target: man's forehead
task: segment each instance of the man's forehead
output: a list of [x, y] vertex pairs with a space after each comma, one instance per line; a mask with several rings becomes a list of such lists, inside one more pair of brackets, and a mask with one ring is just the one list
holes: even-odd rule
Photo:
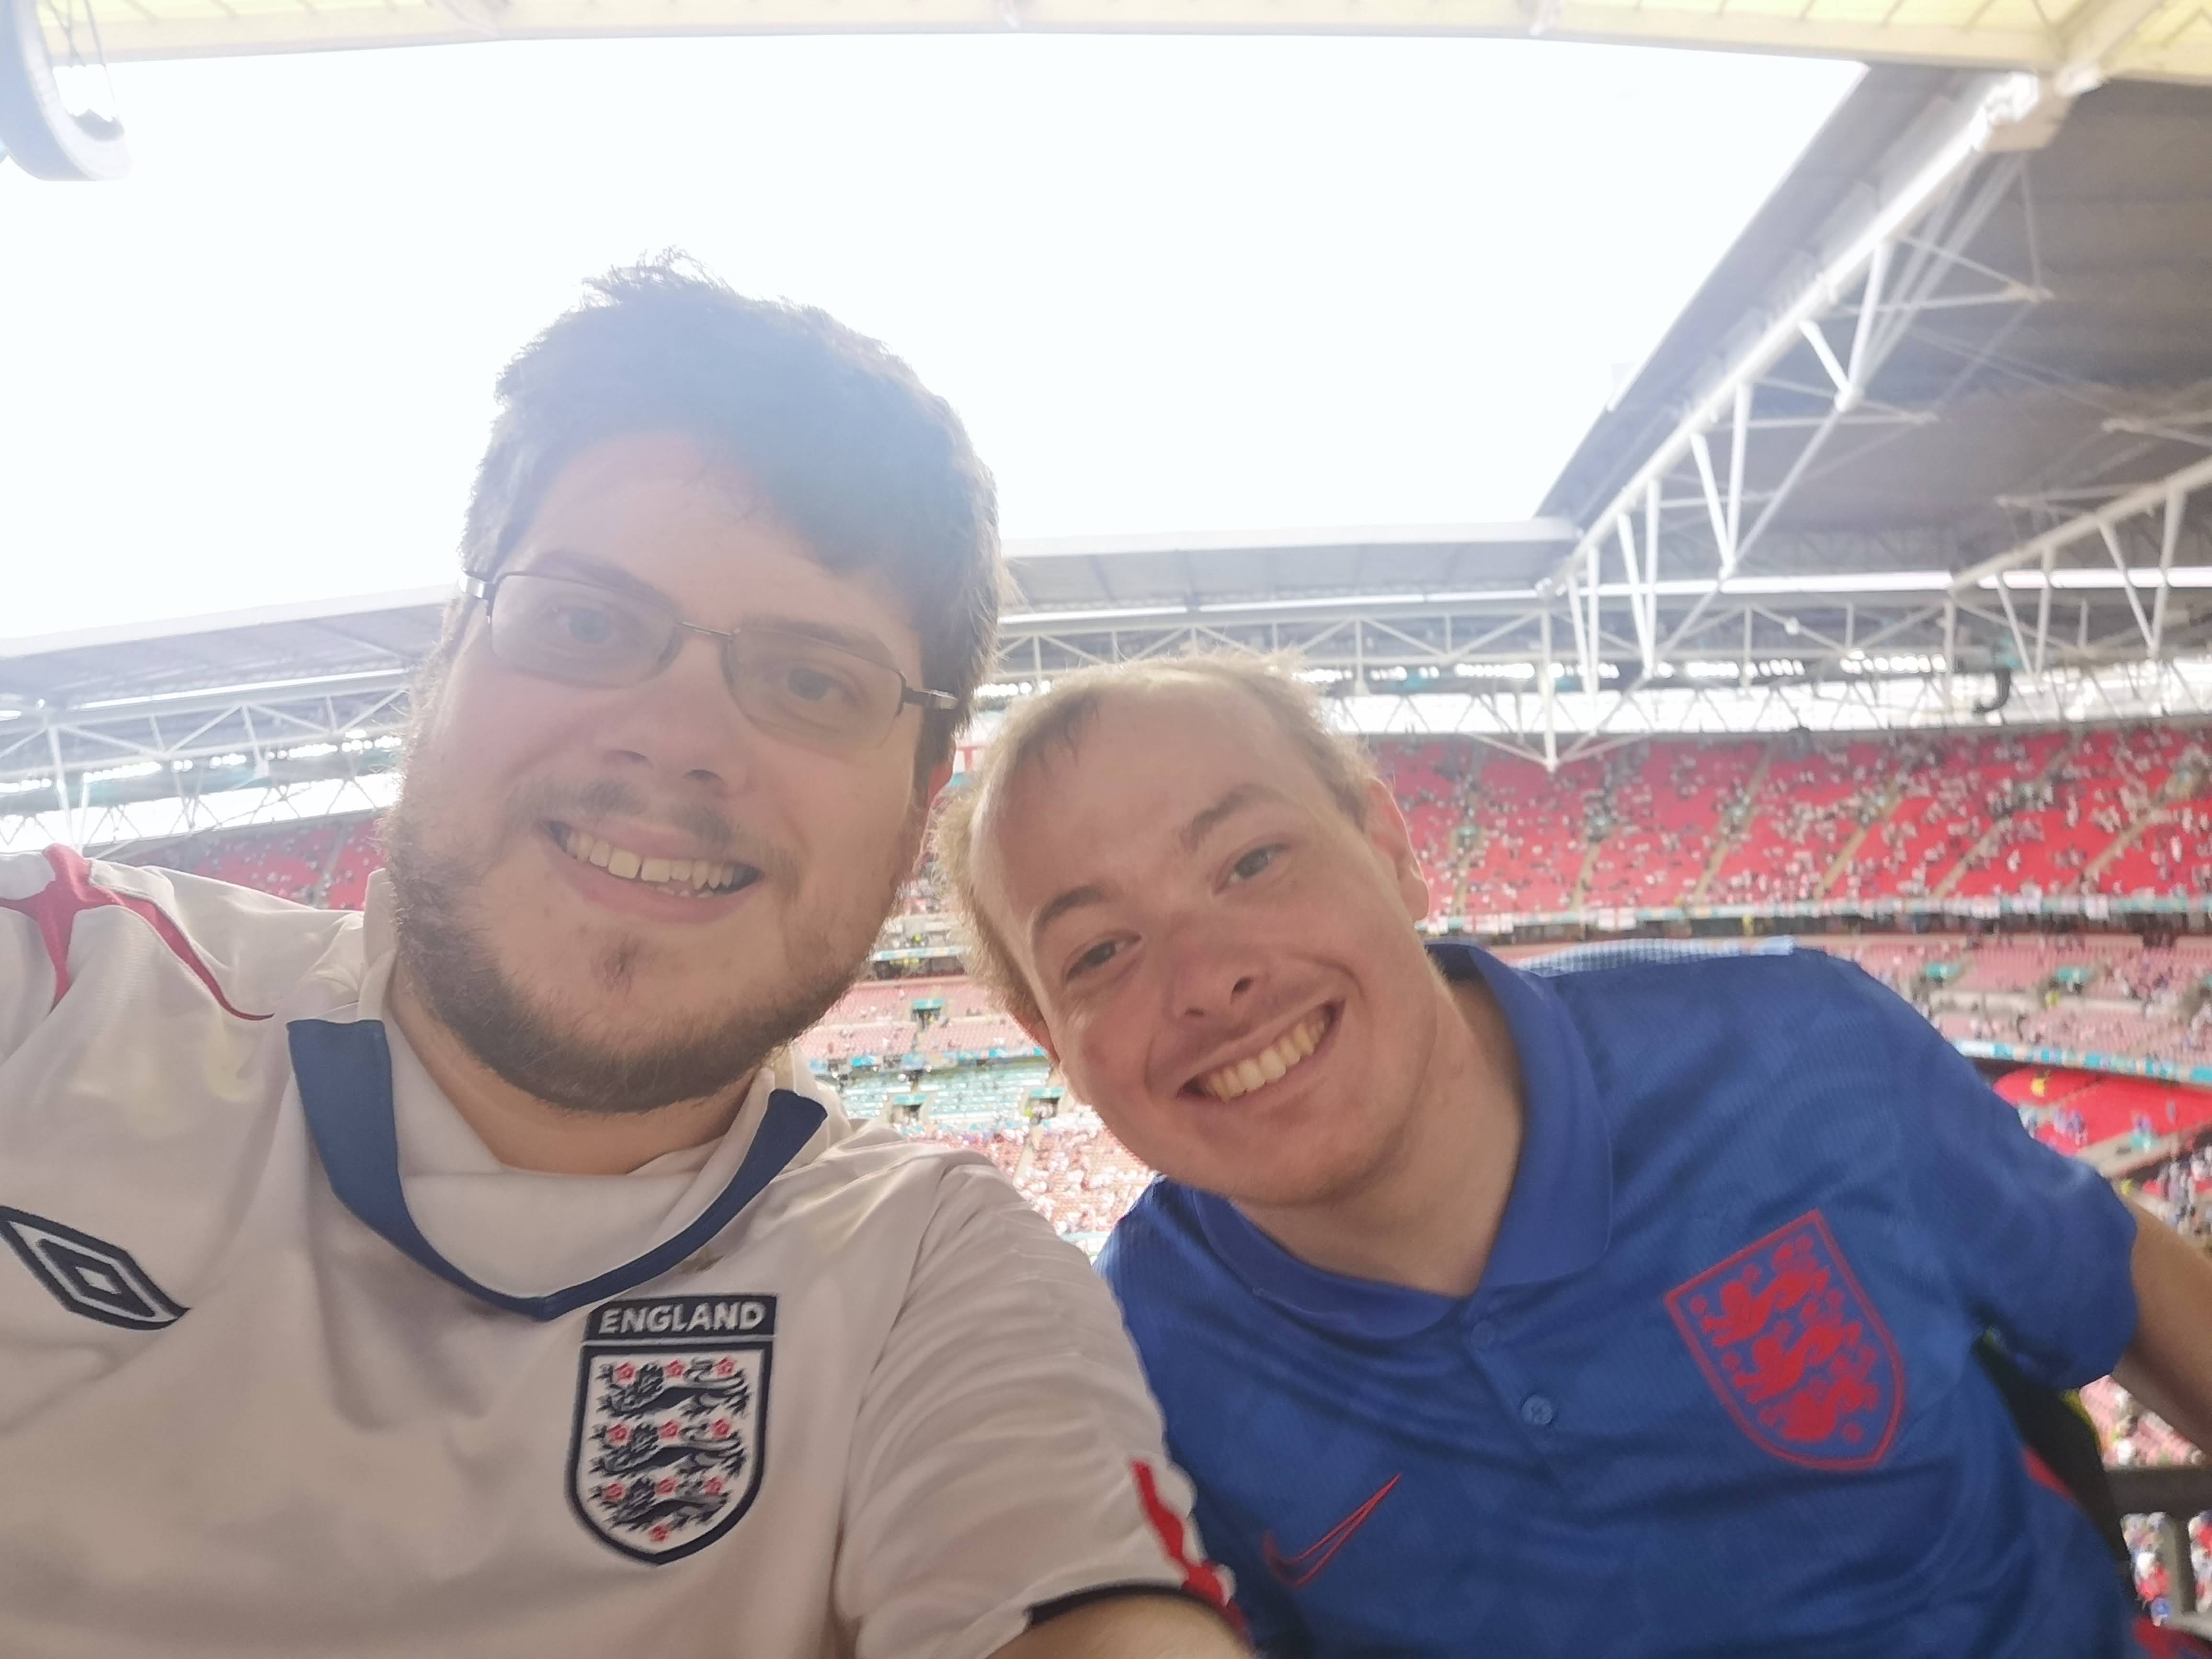
[[562, 463], [548, 484], [539, 508], [605, 497], [630, 489], [676, 487], [691, 493], [734, 515], [773, 514], [771, 507], [741, 463], [733, 457], [714, 455], [690, 435], [676, 431], [649, 431], [612, 435], [584, 446]]
[[1060, 858], [1087, 852], [1102, 856], [1137, 850], [1131, 832], [1147, 843], [1168, 841], [1180, 846], [1224, 805], [1238, 809], [1266, 799], [1302, 801], [1318, 789], [1318, 782], [1264, 708], [1234, 687], [1170, 684], [1111, 688], [1084, 720], [1048, 744], [1006, 780], [983, 813], [987, 852], [1006, 875], [1022, 865], [1024, 887], [1069, 872], [1042, 870], [1048, 848]]
[[[763, 621], [799, 626], [910, 672], [918, 672], [920, 641], [906, 601], [885, 576], [872, 569], [837, 570], [767, 501], [737, 461], [712, 456], [681, 433], [647, 433], [606, 439], [577, 453], [555, 477], [507, 568], [538, 568], [658, 598], [698, 622], [723, 627]], [[762, 588], [763, 562], [775, 568], [775, 592]]]
[[1232, 757], [1240, 775], [1271, 775], [1281, 768], [1297, 769], [1302, 763], [1274, 720], [1255, 699], [1233, 684], [1171, 678], [1106, 688], [1089, 715], [1036, 756], [1025, 771], [1055, 773], [1062, 783], [1073, 777], [1126, 781], [1128, 777], [1201, 779], [1217, 775]]

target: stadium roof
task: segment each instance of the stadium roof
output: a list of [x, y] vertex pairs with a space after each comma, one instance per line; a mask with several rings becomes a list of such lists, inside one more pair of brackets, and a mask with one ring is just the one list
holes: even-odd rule
[[1040, 31], [1462, 34], [1711, 47], [1897, 62], [2022, 69], [2060, 77], [2074, 91], [2112, 76], [2212, 82], [2212, 15], [2199, 0], [90, 0], [110, 61], [507, 39], [811, 32], [975, 32]]
[[[1345, 695], [1376, 694], [1395, 707], [1363, 720], [1443, 724], [1552, 758], [1638, 732], [2129, 717], [2212, 703], [2212, 90], [2128, 82], [2068, 99], [2026, 76], [1886, 68], [1867, 75], [1572, 456], [1528, 522], [1039, 542], [1012, 545], [1002, 676], [1016, 684], [1083, 663], [1215, 642], [1297, 648]], [[434, 641], [444, 589], [0, 644], [0, 825], [69, 795], [72, 810], [252, 784], [273, 789], [386, 766], [404, 715], [404, 677]]]
[[[1838, 669], [1876, 649], [1929, 654], [2048, 691], [2051, 672], [2154, 665], [2205, 653], [2212, 606], [2175, 594], [2212, 574], [2212, 94], [2196, 88], [2115, 84], [2069, 100], [2033, 82], [1921, 69], [1869, 75], [1574, 454], [1542, 504], [1584, 532], [1550, 584], [1566, 603], [1583, 669], [1611, 663], [1637, 686], [1664, 678], [1679, 656], [1739, 643], [1747, 657], [1779, 652]], [[1882, 604], [1841, 599], [1851, 581], [1900, 583]], [[1946, 574], [1912, 595], [1905, 573]]]
[[[2013, 180], [1976, 232], [1954, 238], [1951, 257], [1981, 268], [1930, 303], [1887, 357], [1856, 414], [1875, 436], [1831, 451], [1816, 476], [1800, 478], [1770, 529], [1777, 535], [1939, 526], [1962, 547], [1996, 550], [2043, 506], [2094, 499], [2116, 479], [2162, 477], [2212, 447], [2212, 435], [2173, 425], [2212, 410], [2212, 94], [2179, 87], [2115, 86], [2079, 100], [2041, 151], [2008, 164]], [[1589, 525], [1706, 388], [1729, 350], [1770, 320], [1813, 275], [1824, 223], [1849, 210], [1902, 131], [1971, 94], [1972, 78], [1917, 69], [1872, 76], [1843, 106], [1789, 182], [1754, 218], [1605, 416], [1594, 425], [1545, 498], [1543, 512]], [[1809, 340], [1800, 340], [1774, 369], [1759, 409], [1801, 416], [1826, 413], [1837, 391]]]

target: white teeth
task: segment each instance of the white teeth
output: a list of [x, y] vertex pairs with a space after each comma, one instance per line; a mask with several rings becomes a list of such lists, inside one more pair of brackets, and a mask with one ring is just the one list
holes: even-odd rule
[[734, 863], [720, 863], [703, 859], [669, 859], [643, 856], [594, 836], [562, 826], [558, 829], [557, 842], [570, 856], [603, 869], [616, 877], [697, 896], [708, 896], [736, 885], [739, 866]]
[[1312, 1015], [1264, 1051], [1202, 1075], [1196, 1085], [1204, 1092], [1222, 1102], [1235, 1099], [1280, 1079], [1313, 1053], [1328, 1030], [1331, 1015], [1325, 1008]]

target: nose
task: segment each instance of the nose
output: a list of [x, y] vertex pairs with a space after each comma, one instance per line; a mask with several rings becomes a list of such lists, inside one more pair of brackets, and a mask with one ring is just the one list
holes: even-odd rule
[[1221, 935], [1217, 921], [1215, 927], [1184, 929], [1173, 942], [1170, 990], [1173, 1012], [1181, 1019], [1215, 1019], [1238, 1015], [1254, 1005], [1265, 981], [1265, 962], [1250, 947]]
[[716, 641], [686, 632], [672, 660], [653, 678], [617, 695], [598, 735], [617, 764], [664, 783], [681, 783], [715, 798], [738, 792], [751, 776], [758, 734], [733, 702], [724, 678]]

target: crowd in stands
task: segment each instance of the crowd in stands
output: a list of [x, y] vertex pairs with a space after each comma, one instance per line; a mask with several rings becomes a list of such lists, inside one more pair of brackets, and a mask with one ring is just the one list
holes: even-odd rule
[[[1565, 762], [1556, 771], [1466, 738], [1376, 739], [1376, 756], [1405, 811], [1437, 915], [1473, 918], [1697, 904], [1783, 905], [1820, 900], [2088, 895], [2169, 897], [2212, 890], [2212, 734], [2199, 727], [2164, 725], [2041, 732], [1829, 738], [1799, 732], [1759, 738], [1652, 738]], [[358, 907], [380, 856], [371, 821], [210, 832], [162, 848], [150, 860], [331, 907]], [[900, 917], [941, 915], [947, 898], [939, 872], [927, 863], [898, 895]]]
[[362, 908], [369, 875], [384, 862], [373, 818], [362, 818], [204, 832], [165, 846], [138, 861], [233, 883], [296, 902], [334, 908]]
[[1653, 738], [1564, 763], [1556, 771], [1463, 739], [1378, 739], [1376, 753], [1402, 804], [1440, 913], [1467, 917], [1691, 904], [1784, 904], [1822, 900], [2088, 894], [2118, 897], [2185, 896], [2212, 886], [2212, 739], [2203, 728], [2167, 725], [2058, 731], [1831, 738], [1799, 732], [1764, 738]]
[[2212, 1064], [2212, 939], [2186, 934], [2160, 946], [2117, 934], [2046, 934], [2029, 936], [1887, 936], [1825, 938], [1822, 947], [1850, 958], [1917, 1006], [1949, 1037], [2195, 1065]]

